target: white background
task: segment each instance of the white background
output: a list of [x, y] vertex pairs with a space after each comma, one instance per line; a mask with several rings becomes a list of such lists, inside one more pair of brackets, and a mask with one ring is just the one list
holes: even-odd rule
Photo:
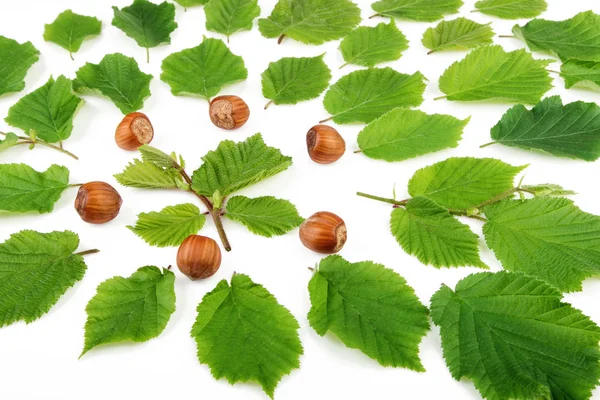
[[[167, 266], [175, 263], [176, 248], [151, 248], [124, 227], [135, 222], [136, 214], [196, 199], [187, 193], [121, 188], [113, 178], [137, 154], [120, 150], [114, 143], [114, 131], [123, 115], [107, 98], [89, 97], [75, 120], [75, 128], [65, 147], [81, 157], [78, 162], [50, 149], [17, 147], [0, 155], [2, 163], [23, 162], [43, 171], [53, 163], [68, 166], [73, 184], [100, 179], [116, 186], [125, 201], [119, 217], [106, 225], [94, 226], [82, 222], [72, 207], [77, 189], [67, 189], [52, 214], [2, 215], [0, 222], [0, 242], [24, 228], [45, 231], [71, 229], [81, 236], [80, 250], [99, 248], [101, 253], [85, 257], [89, 268], [85, 278], [66, 293], [48, 314], [31, 324], [17, 323], [0, 329], [0, 398], [5, 399], [223, 399], [266, 399], [258, 385], [214, 381], [207, 366], [197, 363], [194, 342], [189, 335], [200, 299], [222, 279], [229, 279], [234, 271], [247, 274], [270, 290], [298, 319], [305, 352], [300, 369], [283, 378], [275, 393], [278, 400], [331, 399], [479, 399], [479, 395], [470, 381], [453, 381], [443, 361], [438, 328], [434, 327], [421, 344], [421, 356], [427, 373], [382, 367], [357, 350], [348, 349], [332, 335], [318, 337], [304, 318], [310, 308], [307, 285], [312, 273], [306, 268], [319, 262], [320, 256], [302, 247], [295, 232], [271, 240], [253, 235], [236, 223], [224, 221], [234, 250], [224, 256], [220, 272], [206, 281], [192, 282], [176, 271], [177, 309], [162, 336], [145, 343], [112, 345], [94, 349], [78, 361], [83, 343], [84, 309], [99, 283], [115, 275], [127, 276], [143, 265]], [[200, 44], [203, 36], [221, 37], [205, 30], [203, 8], [177, 9], [178, 28], [172, 35], [172, 44], [151, 49], [151, 64], [145, 64], [145, 51], [111, 24], [113, 6], [129, 6], [130, 0], [40, 0], [18, 1], [0, 0], [0, 34], [22, 42], [30, 40], [41, 51], [41, 59], [27, 75], [25, 91], [0, 97], [0, 116], [4, 119], [10, 106], [22, 96], [45, 83], [50, 75], [74, 78], [76, 70], [86, 62], [98, 63], [106, 53], [120, 52], [135, 57], [143, 71], [152, 74], [151, 95], [143, 110], [155, 124], [155, 147], [184, 154], [191, 172], [200, 164], [200, 157], [224, 139], [240, 140], [261, 131], [267, 143], [295, 159], [292, 169], [242, 192], [248, 196], [271, 195], [292, 200], [305, 217], [319, 210], [333, 211], [345, 219], [350, 234], [342, 255], [350, 261], [373, 260], [395, 270], [407, 279], [425, 305], [442, 283], [452, 286], [477, 268], [441, 269], [425, 266], [403, 252], [388, 231], [390, 206], [355, 196], [357, 190], [390, 197], [395, 183], [399, 197], [406, 197], [406, 183], [415, 170], [451, 156], [496, 157], [515, 165], [530, 163], [525, 183], [555, 182], [580, 193], [574, 199], [583, 210], [599, 214], [598, 164], [557, 158], [500, 146], [479, 149], [479, 145], [490, 141], [489, 131], [510, 105], [495, 103], [463, 103], [431, 100], [441, 94], [436, 83], [440, 75], [453, 62], [463, 58], [466, 52], [446, 52], [428, 56], [420, 41], [423, 31], [435, 23], [397, 22], [411, 44], [400, 60], [389, 64], [405, 74], [420, 70], [429, 80], [422, 111], [445, 113], [461, 118], [472, 116], [459, 147], [399, 163], [372, 160], [353, 152], [361, 125], [337, 126], [347, 142], [348, 153], [335, 165], [323, 166], [312, 163], [305, 152], [305, 132], [326, 115], [320, 98], [293, 106], [273, 106], [263, 111], [266, 101], [261, 94], [260, 75], [270, 62], [285, 56], [314, 56], [326, 52], [325, 60], [334, 74], [333, 82], [356, 67], [337, 68], [344, 63], [335, 42], [310, 47], [287, 39], [281, 46], [260, 36], [259, 30], [232, 35], [230, 49], [244, 58], [250, 75], [247, 81], [225, 88], [221, 94], [237, 94], [246, 100], [253, 112], [248, 123], [236, 132], [217, 130], [209, 121], [205, 100], [172, 96], [167, 85], [159, 80], [161, 60], [171, 53]], [[95, 16], [103, 20], [103, 35], [85, 43], [72, 62], [64, 49], [42, 40], [43, 27], [68, 7], [78, 13]], [[565, 298], [600, 323], [600, 279], [587, 279], [582, 293], [568, 294]], [[551, 0], [543, 18], [562, 20], [588, 8], [600, 13], [600, 4], [593, 0]], [[461, 14], [483, 23], [491, 21], [496, 34], [510, 34], [514, 21], [505, 21], [471, 12], [474, 1], [466, 0]], [[581, 90], [565, 90], [562, 79], [555, 76], [555, 88], [547, 94], [561, 94], [565, 103], [577, 100], [598, 101], [600, 94]], [[360, 0], [364, 25], [372, 25], [388, 19], [365, 19], [373, 14], [369, 1]], [[495, 270], [501, 269], [493, 254], [482, 245], [482, 259]], [[524, 47], [518, 40], [496, 38], [508, 50]], [[262, 17], [269, 15], [276, 1], [261, 0]], [[202, 233], [217, 239], [213, 224], [209, 220]], [[0, 118], [0, 131], [11, 129]], [[481, 223], [468, 221], [480, 232]]]

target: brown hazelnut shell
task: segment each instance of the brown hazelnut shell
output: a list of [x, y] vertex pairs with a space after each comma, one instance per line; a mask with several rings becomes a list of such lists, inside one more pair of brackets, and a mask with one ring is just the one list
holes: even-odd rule
[[330, 212], [317, 212], [303, 222], [299, 232], [300, 239], [304, 246], [313, 251], [324, 254], [331, 254], [339, 252], [343, 247], [347, 238], [347, 229], [343, 220], [335, 214]]
[[104, 182], [95, 181], [84, 184], [80, 187], [78, 191], [74, 206], [83, 221], [94, 224], [102, 224], [113, 220], [119, 213], [122, 203], [122, 199], [118, 192], [110, 185]]
[[221, 251], [218, 244], [211, 238], [199, 235], [191, 235], [185, 239], [179, 248], [177, 255], [177, 264], [180, 271], [189, 278], [193, 280], [205, 279], [215, 274], [218, 270], [221, 264]]
[[152, 141], [154, 134], [154, 129], [149, 119], [145, 114], [138, 112], [127, 114], [118, 126], [115, 133], [115, 139], [116, 143], [121, 149], [130, 151], [138, 149], [141, 145], [148, 144]]
[[320, 164], [330, 164], [340, 159], [344, 154], [346, 149], [346, 145], [344, 140], [337, 130], [327, 125], [316, 125], [307, 132], [306, 139], [308, 154], [313, 161]]
[[243, 99], [237, 96], [231, 95], [226, 95], [222, 96], [218, 96], [211, 101], [209, 111], [209, 115], [212, 122], [217, 127], [228, 130], [234, 130], [243, 126], [249, 118], [250, 114], [250, 109]]

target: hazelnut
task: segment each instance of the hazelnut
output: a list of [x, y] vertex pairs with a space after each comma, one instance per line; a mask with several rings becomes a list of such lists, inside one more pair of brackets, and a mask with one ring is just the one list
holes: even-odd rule
[[74, 206], [83, 221], [94, 224], [102, 224], [113, 220], [119, 213], [122, 203], [122, 199], [118, 192], [109, 184], [102, 182], [90, 182], [81, 186], [78, 191]]
[[326, 254], [338, 253], [343, 247], [347, 238], [347, 230], [344, 221], [338, 216], [330, 212], [317, 212], [303, 222], [300, 228], [300, 239], [305, 247], [316, 252]]
[[153, 140], [154, 130], [152, 125], [146, 114], [135, 112], [125, 116], [117, 128], [115, 135], [115, 141], [120, 148], [124, 150], [135, 150], [144, 144], [148, 144]]
[[217, 127], [228, 130], [238, 129], [246, 123], [250, 114], [249, 106], [240, 97], [231, 95], [227, 95], [225, 96], [219, 96], [213, 99], [210, 104], [209, 114], [212, 122]]
[[221, 252], [217, 243], [212, 239], [204, 236], [196, 235], [191, 235], [185, 239], [179, 248], [177, 255], [177, 264], [180, 271], [185, 275], [192, 280], [205, 279], [215, 274], [218, 270], [221, 264]]
[[345, 142], [341, 135], [333, 128], [326, 125], [316, 125], [309, 130], [306, 136], [307, 147], [310, 158], [315, 162], [321, 164], [330, 164], [340, 159], [345, 152], [346, 148]]

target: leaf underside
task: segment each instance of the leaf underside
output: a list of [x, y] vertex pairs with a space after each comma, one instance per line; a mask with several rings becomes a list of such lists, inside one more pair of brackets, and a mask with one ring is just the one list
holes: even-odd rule
[[235, 196], [227, 201], [225, 217], [232, 220], [239, 222], [246, 226], [251, 232], [261, 236], [270, 237], [282, 235], [298, 227], [304, 220], [298, 213], [297, 209], [291, 202], [273, 197], [269, 196], [254, 198], [250, 198], [242, 196]]
[[484, 14], [506, 19], [534, 18], [544, 12], [547, 8], [546, 0], [481, 0], [475, 3], [476, 10]]
[[44, 40], [55, 43], [68, 51], [72, 54], [79, 51], [83, 42], [88, 38], [100, 35], [102, 28], [102, 22], [98, 19], [94, 17], [85, 16], [74, 13], [70, 10], [66, 10], [58, 16], [54, 22], [45, 25], [44, 36]]
[[374, 27], [360, 26], [343, 38], [340, 44], [340, 50], [346, 63], [370, 67], [380, 63], [394, 61], [400, 58], [403, 51], [408, 50], [408, 41], [404, 35], [396, 26], [393, 20], [388, 23], [381, 23]]
[[24, 89], [25, 85], [24, 79], [32, 65], [36, 63], [39, 59], [39, 51], [33, 46], [31, 42], [26, 42], [21, 44], [12, 39], [0, 35], [0, 58], [2, 61], [0, 64], [0, 96], [12, 92], [18, 92]]
[[372, 4], [372, 8], [379, 15], [405, 19], [418, 21], [431, 22], [441, 19], [447, 14], [455, 14], [463, 4], [463, 0], [381, 0]]
[[494, 32], [489, 24], [480, 24], [469, 19], [460, 17], [456, 19], [448, 21], [441, 21], [437, 26], [429, 28], [425, 31], [422, 39], [422, 43], [426, 48], [430, 49], [430, 53], [447, 50], [466, 49], [470, 49], [479, 47], [493, 43]]

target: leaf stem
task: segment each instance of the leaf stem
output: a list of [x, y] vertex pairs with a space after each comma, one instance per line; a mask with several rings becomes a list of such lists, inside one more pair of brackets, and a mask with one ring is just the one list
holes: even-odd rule
[[488, 147], [492, 145], [497, 144], [497, 142], [493, 141], [488, 143], [487, 143], [480, 146], [480, 148], [483, 148]]
[[498, 35], [499, 38], [516, 38], [516, 36], [512, 35]]
[[150, 55], [149, 48], [146, 48], [146, 62], [149, 63], [150, 63]]
[[443, 96], [441, 96], [434, 98], [434, 101], [441, 100], [441, 99], [445, 99], [447, 96], [445, 95]]
[[345, 63], [338, 68], [341, 69], [350, 64], [347, 62]]
[[281, 44], [283, 40], [284, 40], [286, 36], [285, 34], [281, 34], [278, 39], [277, 43], [280, 44]]
[[427, 55], [431, 55], [433, 53], [437, 51], [434, 49], [433, 49], [429, 51], [428, 50]]
[[333, 118], [333, 116], [331, 116], [327, 118], [319, 121], [319, 124], [322, 124], [332, 120]]
[[554, 70], [550, 69], [547, 69], [547, 71], [551, 73], [555, 73], [560, 75], [562, 73], [559, 71]]
[[73, 61], [74, 61], [74, 58], [72, 52], [69, 52], [70, 59]]
[[91, 250], [82, 251], [78, 253], [75, 253], [75, 255], [86, 256], [84, 255], [94, 254], [100, 252], [100, 250], [98, 249], [89, 249]]
[[272, 103], [273, 105], [273, 100], [270, 100], [264, 107], [265, 111]]
[[40, 145], [53, 149], [69, 156], [75, 159], [75, 160], [79, 160], [79, 158], [74, 154], [66, 150], [59, 147], [43, 141], [33, 140], [32, 140], [28, 138], [20, 137], [18, 138], [22, 141], [16, 143], [15, 145], [21, 144], [36, 145]]
[[381, 17], [384, 16], [379, 13], [376, 13], [369, 17], [369, 19], [372, 19], [377, 17]]
[[400, 201], [394, 199], [386, 198], [368, 194], [361, 192], [357, 192], [358, 196], [374, 200], [391, 204], [399, 206], [404, 206], [407, 204], [408, 200], [404, 200]]

